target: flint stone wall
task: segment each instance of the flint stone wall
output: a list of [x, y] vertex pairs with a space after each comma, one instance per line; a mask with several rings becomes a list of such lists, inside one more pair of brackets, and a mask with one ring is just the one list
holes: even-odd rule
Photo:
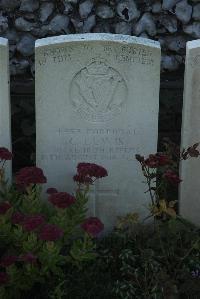
[[138, 36], [147, 37], [160, 41], [162, 48], [162, 71], [177, 71], [184, 62], [185, 50], [185, 45], [186, 41], [200, 38], [200, 0], [92, 0], [0, 0], [0, 36], [8, 38], [10, 43], [10, 56], [11, 74], [14, 76], [25, 75], [30, 77], [34, 77], [34, 44], [36, 39], [61, 34], [98, 32], [134, 35]]

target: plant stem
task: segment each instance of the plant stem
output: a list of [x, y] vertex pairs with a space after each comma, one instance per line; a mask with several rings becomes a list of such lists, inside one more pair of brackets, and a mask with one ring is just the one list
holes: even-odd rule
[[146, 166], [144, 166], [145, 174], [146, 174], [145, 176], [147, 181], [148, 189], [149, 191], [152, 204], [153, 206], [154, 204], [154, 196], [152, 192], [151, 181], [149, 170]]

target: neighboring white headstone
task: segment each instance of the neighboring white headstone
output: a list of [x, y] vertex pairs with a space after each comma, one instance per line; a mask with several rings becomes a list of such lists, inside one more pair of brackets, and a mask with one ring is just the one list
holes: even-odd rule
[[[11, 116], [10, 107], [10, 100], [9, 79], [10, 81], [9, 72], [9, 53], [8, 40], [4, 38], [0, 38], [0, 147], [5, 147], [11, 150], [11, 135], [10, 114]], [[10, 181], [11, 177], [11, 162], [7, 160], [6, 165], [6, 176]]]
[[[196, 40], [187, 43], [186, 52], [185, 77], [184, 90], [183, 112], [182, 129], [182, 148], [186, 148], [200, 141], [200, 40]], [[200, 225], [200, 158], [193, 158], [186, 161], [181, 162], [181, 170], [180, 175], [183, 180], [180, 186], [180, 214], [187, 219], [195, 224]]]
[[101, 218], [107, 229], [112, 227], [116, 220], [117, 216], [136, 211], [142, 216], [147, 215], [148, 196], [144, 193], [146, 186], [142, 183], [143, 179], [139, 165], [134, 156], [138, 153], [142, 154], [155, 153], [157, 146], [157, 135], [159, 100], [160, 66], [160, 48], [159, 43], [146, 39], [120, 35], [104, 34], [84, 34], [63, 36], [41, 39], [36, 42], [36, 101], [37, 163], [44, 171], [48, 179], [47, 187], [56, 187], [61, 191], [73, 191], [75, 186], [72, 178], [76, 171], [77, 162], [91, 162], [102, 165], [108, 170], [109, 176], [98, 181], [91, 194], [90, 205], [91, 214]]

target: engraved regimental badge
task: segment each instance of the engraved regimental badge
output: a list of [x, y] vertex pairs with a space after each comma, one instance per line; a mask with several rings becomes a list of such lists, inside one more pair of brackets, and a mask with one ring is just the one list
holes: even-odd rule
[[80, 114], [82, 118], [92, 122], [102, 122], [110, 120], [121, 112], [127, 98], [127, 86], [125, 81], [120, 73], [112, 67], [108, 65], [106, 61], [100, 58], [96, 58], [91, 61], [88, 65], [80, 70], [73, 78], [71, 83], [70, 94], [71, 101], [76, 111]]

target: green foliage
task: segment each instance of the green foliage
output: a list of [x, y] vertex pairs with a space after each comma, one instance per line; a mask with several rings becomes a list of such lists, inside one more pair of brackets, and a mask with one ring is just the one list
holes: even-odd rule
[[[86, 217], [86, 204], [88, 200], [87, 194], [89, 190], [77, 191], [75, 203], [66, 208], [59, 208], [55, 206], [51, 206], [45, 201], [41, 199], [41, 186], [32, 184], [22, 191], [19, 191], [15, 186], [9, 187], [1, 177], [1, 189], [0, 190], [1, 204], [9, 204], [10, 206], [7, 211], [0, 212], [0, 273], [8, 275], [9, 279], [5, 284], [0, 278], [0, 298], [4, 299], [33, 298], [63, 298], [65, 291], [62, 290], [65, 279], [65, 271], [70, 267], [76, 269], [80, 269], [87, 263], [96, 258], [94, 239], [80, 227]], [[40, 227], [28, 230], [24, 228], [22, 223], [13, 222], [12, 218], [17, 212], [21, 215], [30, 216], [39, 215], [43, 217], [45, 222], [59, 228], [63, 233], [62, 237], [55, 238], [55, 240], [47, 240], [40, 238]], [[2, 262], [5, 257], [12, 257], [16, 257], [13, 262], [6, 264]]]
[[65, 281], [63, 285], [63, 290], [66, 295], [62, 298], [77, 299], [83, 298], [92, 299], [96, 298], [113, 299], [131, 298], [142, 299], [166, 299], [171, 298], [196, 299], [200, 297], [200, 277], [193, 277], [192, 271], [200, 269], [200, 235], [198, 229], [182, 220], [177, 218], [164, 222], [157, 222], [156, 225], [152, 224], [137, 224], [134, 231], [131, 235], [129, 230], [117, 229], [111, 234], [102, 239], [97, 241], [97, 256], [94, 262], [91, 261], [81, 268], [75, 268], [71, 265], [65, 272]]
[[169, 141], [165, 141], [163, 144], [163, 151], [155, 154], [151, 154], [146, 158], [138, 154], [135, 156], [137, 161], [140, 163], [142, 172], [145, 180], [145, 184], [147, 185], [147, 189], [146, 193], [148, 192], [150, 196], [150, 202], [149, 206], [150, 214], [148, 218], [152, 217], [161, 219], [176, 218], [176, 208], [175, 208], [177, 201], [174, 197], [177, 191], [177, 187], [182, 181], [179, 177], [178, 173], [178, 169], [180, 161], [186, 160], [192, 158], [198, 158], [200, 155], [199, 147], [199, 143], [196, 143], [192, 146], [182, 150], [181, 153], [175, 144]]
[[[14, 185], [9, 188], [1, 173], [0, 180], [1, 184], [0, 191], [0, 298], [5, 299], [19, 299], [23, 298], [36, 299], [129, 299], [195, 299], [200, 298], [200, 230], [177, 215], [174, 208], [175, 201], [168, 192], [170, 183], [177, 185], [181, 181], [176, 173], [178, 164], [174, 160], [173, 152], [168, 146], [165, 153], [152, 155], [146, 159], [138, 154], [137, 158], [141, 165], [150, 195], [151, 203], [150, 211], [154, 221], [148, 223], [139, 221], [139, 215], [131, 211], [124, 217], [119, 217], [118, 224], [112, 233], [101, 239], [94, 240], [95, 234], [101, 230], [101, 223], [95, 220], [95, 227], [91, 227], [90, 221], [85, 223], [86, 207], [88, 199], [89, 184], [88, 177], [84, 178], [87, 183], [83, 187], [80, 176], [75, 202], [64, 208], [57, 205], [51, 206], [41, 199], [41, 187], [37, 184], [31, 184], [21, 192]], [[13, 216], [17, 211], [28, 216], [37, 215], [42, 216], [49, 225], [60, 229], [54, 231], [59, 235], [53, 240], [42, 238], [39, 227], [26, 230], [22, 223], [13, 222]], [[197, 149], [198, 143], [177, 155], [178, 161], [193, 157], [198, 157], [200, 153]], [[4, 261], [5, 256], [10, 258]]]

